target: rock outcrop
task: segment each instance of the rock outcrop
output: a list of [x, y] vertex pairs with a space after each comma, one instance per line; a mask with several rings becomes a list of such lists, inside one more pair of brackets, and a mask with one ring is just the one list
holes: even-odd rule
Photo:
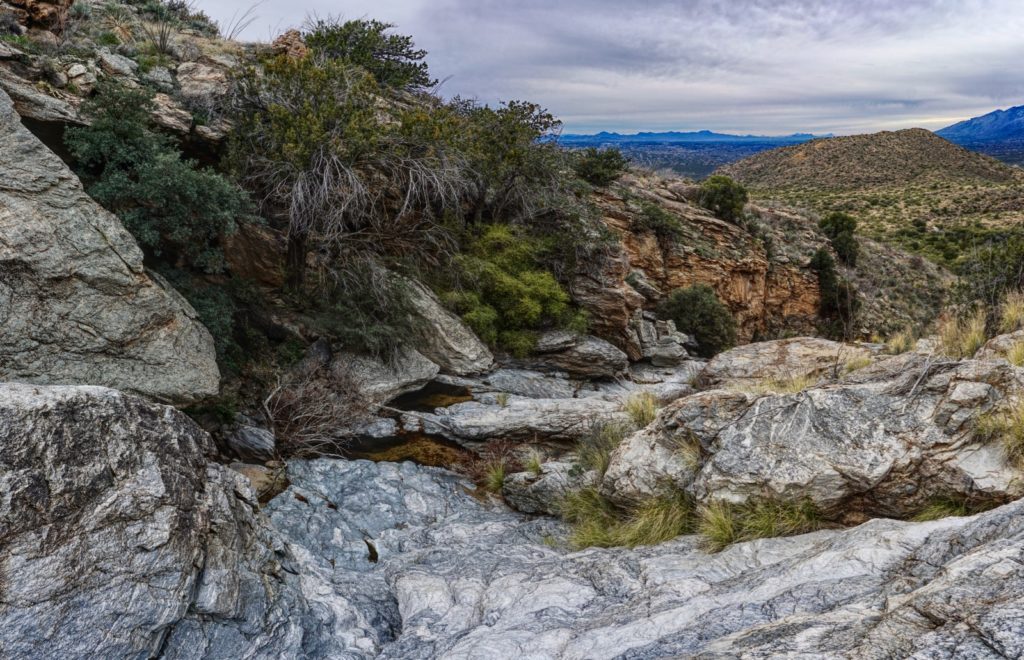
[[467, 325], [444, 307], [433, 292], [418, 282], [405, 280], [410, 292], [410, 301], [416, 317], [414, 324], [418, 339], [416, 346], [419, 352], [439, 366], [446, 373], [463, 376], [485, 372], [493, 366], [494, 360], [492, 354]]
[[90, 199], [63, 162], [22, 126], [9, 97], [0, 90], [0, 379], [36, 383], [105, 385], [172, 402], [188, 402], [217, 394], [219, 382], [213, 340], [186, 301], [165, 283], [144, 270], [141, 251], [116, 218]]
[[288, 463], [286, 490], [269, 502], [261, 516], [244, 477], [205, 460], [209, 438], [178, 411], [102, 388], [0, 385], [0, 513], [2, 593], [0, 600], [0, 650], [13, 660], [47, 657], [271, 658], [276, 657], [419, 658], [517, 657], [559, 658], [752, 657], [1019, 657], [1024, 651], [1024, 569], [1024, 501], [974, 516], [918, 524], [878, 519], [853, 528], [738, 544], [712, 556], [704, 553], [695, 537], [684, 536], [652, 548], [564, 550], [565, 528], [555, 520], [530, 518], [482, 503], [450, 472], [411, 465], [323, 459]]
[[527, 361], [528, 365], [535, 369], [563, 372], [572, 377], [587, 379], [608, 379], [624, 375], [629, 365], [628, 355], [607, 341], [591, 336], [582, 336], [566, 331], [548, 331], [539, 337], [534, 353]]
[[206, 460], [211, 440], [194, 422], [174, 409], [103, 388], [0, 384], [0, 537], [0, 574], [3, 578], [0, 600], [0, 651], [5, 658], [235, 657], [242, 639], [249, 654], [273, 655], [295, 647], [303, 602], [296, 583], [280, 565], [287, 559], [263, 522], [254, 513], [256, 501], [243, 476]]
[[811, 387], [801, 392], [763, 395], [724, 390], [707, 391], [682, 399], [663, 410], [654, 424], [627, 439], [614, 453], [601, 490], [612, 499], [630, 501], [678, 487], [701, 501], [724, 500], [738, 503], [766, 497], [793, 502], [810, 499], [827, 518], [840, 519], [847, 515], [910, 517], [941, 497], [1001, 503], [1022, 495], [1024, 476], [1008, 459], [1000, 442], [978, 438], [974, 432], [977, 416], [1024, 392], [1024, 372], [1003, 362], [941, 361], [918, 353], [889, 358], [854, 372], [836, 384]]
[[708, 388], [731, 386], [741, 386], [771, 379], [778, 380], [809, 378], [818, 378], [824, 376], [836, 377], [843, 374], [847, 364], [857, 360], [869, 359], [873, 353], [862, 346], [841, 343], [819, 338], [800, 337], [790, 339], [748, 344], [721, 353], [710, 360], [700, 375], [701, 384]]

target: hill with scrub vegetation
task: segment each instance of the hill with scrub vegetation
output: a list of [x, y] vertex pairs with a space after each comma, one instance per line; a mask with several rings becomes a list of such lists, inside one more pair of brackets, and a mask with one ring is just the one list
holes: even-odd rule
[[1004, 237], [1024, 219], [1024, 171], [949, 142], [921, 128], [902, 131], [817, 140], [804, 144], [763, 153], [720, 169], [750, 187], [754, 198], [820, 213], [843, 212], [856, 216], [863, 235], [927, 257], [945, 266], [957, 268], [973, 250]]

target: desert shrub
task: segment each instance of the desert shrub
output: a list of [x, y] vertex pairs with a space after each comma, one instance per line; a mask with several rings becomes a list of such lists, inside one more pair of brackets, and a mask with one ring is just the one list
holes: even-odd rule
[[679, 219], [659, 205], [645, 200], [640, 203], [640, 213], [637, 218], [640, 229], [649, 230], [655, 233], [658, 237], [672, 241], [677, 241], [683, 236], [684, 232], [682, 225]]
[[835, 262], [828, 250], [819, 247], [808, 266], [817, 273], [820, 293], [819, 315], [822, 320], [822, 330], [826, 335], [843, 339], [851, 338], [854, 334], [856, 318], [860, 308], [860, 299], [852, 283], [840, 277], [835, 268]]
[[127, 228], [151, 255], [168, 264], [215, 272], [223, 267], [223, 257], [219, 247], [222, 238], [233, 231], [237, 221], [248, 216], [249, 204], [246, 194], [218, 173], [198, 167], [195, 163], [183, 159], [171, 140], [157, 132], [149, 115], [154, 107], [151, 93], [141, 88], [131, 88], [108, 79], [100, 83], [97, 95], [82, 104], [82, 113], [92, 121], [89, 126], [68, 128], [65, 141], [87, 185], [87, 192], [102, 205], [117, 214]]
[[720, 218], [732, 222], [737, 222], [742, 218], [745, 205], [748, 200], [748, 193], [744, 187], [727, 176], [721, 175], [712, 175], [701, 184], [698, 200], [700, 204]]
[[264, 212], [288, 219], [290, 286], [301, 290], [309, 252], [315, 252], [342, 277], [353, 271], [343, 264], [363, 264], [370, 260], [385, 265], [398, 261], [421, 266], [444, 263], [455, 249], [451, 233], [442, 225], [448, 213], [460, 210], [469, 185], [461, 155], [425, 138], [426, 131], [416, 130], [424, 116], [410, 114], [406, 123], [398, 106], [390, 106], [393, 116], [381, 107], [383, 90], [365, 70], [341, 60], [279, 56], [266, 60], [261, 68], [249, 67], [237, 73], [231, 94], [231, 115], [237, 125], [230, 138], [230, 160], [241, 179], [264, 203]]
[[409, 289], [401, 278], [371, 262], [365, 262], [341, 277], [333, 269], [321, 273], [316, 287], [318, 295], [311, 297], [302, 296], [317, 328], [348, 349], [357, 352], [386, 357], [393, 355], [402, 345], [416, 334], [414, 310]]
[[965, 247], [956, 271], [960, 277], [955, 292], [957, 300], [964, 304], [978, 302], [990, 309], [998, 309], [1001, 302], [1011, 292], [1024, 290], [1024, 232], [1014, 231], [1009, 233], [989, 235], [983, 242], [975, 241], [973, 245]]
[[851, 267], [855, 267], [859, 253], [859, 244], [854, 235], [857, 224], [857, 220], [845, 212], [833, 212], [825, 216], [820, 222], [819, 225], [830, 239], [832, 246], [840, 260], [845, 264]]
[[424, 89], [435, 85], [436, 81], [431, 79], [425, 59], [428, 52], [416, 48], [410, 36], [389, 33], [396, 26], [381, 21], [360, 19], [342, 22], [331, 18], [314, 20], [305, 32], [304, 37], [307, 47], [316, 55], [359, 67], [369, 72], [379, 84], [398, 89]]
[[297, 372], [291, 377], [280, 382], [263, 401], [263, 412], [278, 442], [278, 450], [287, 457], [311, 457], [340, 454], [356, 426], [368, 417], [369, 405], [343, 373], [322, 373], [321, 368]]
[[728, 308], [720, 301], [712, 288], [706, 285], [699, 284], [683, 289], [674, 290], [658, 307], [658, 313], [661, 318], [673, 320], [679, 331], [694, 336], [699, 346], [698, 352], [701, 356], [710, 357], [735, 345], [736, 339], [736, 325], [735, 320]]
[[535, 331], [547, 328], [561, 327], [578, 330], [585, 330], [585, 319], [573, 308], [568, 294], [550, 272], [540, 266], [541, 253], [546, 249], [542, 241], [530, 236], [521, 228], [498, 224], [485, 226], [476, 238], [468, 242], [465, 253], [454, 258], [461, 286], [448, 292], [444, 298], [484, 342], [501, 347], [518, 356], [526, 355], [535, 345]]
[[574, 153], [573, 168], [577, 176], [592, 185], [602, 187], [610, 185], [624, 173], [628, 165], [628, 159], [616, 148], [599, 149], [595, 147], [588, 147], [584, 149]]

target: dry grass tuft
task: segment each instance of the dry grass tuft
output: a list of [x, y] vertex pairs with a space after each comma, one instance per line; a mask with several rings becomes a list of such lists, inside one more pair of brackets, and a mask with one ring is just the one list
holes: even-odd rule
[[912, 350], [916, 342], [915, 336], [912, 329], [908, 328], [890, 336], [886, 342], [886, 352], [893, 355], [898, 355]]
[[987, 342], [985, 311], [979, 309], [968, 318], [948, 317], [941, 321], [938, 328], [940, 347], [943, 354], [953, 359], [970, 358]]
[[1000, 311], [1000, 321], [999, 330], [1003, 333], [1010, 333], [1024, 328], [1024, 292], [1018, 291], [1014, 291], [1007, 294], [1003, 301]]
[[734, 390], [756, 395], [779, 394], [793, 394], [801, 392], [816, 384], [817, 380], [814, 376], [808, 375], [789, 377], [764, 379], [753, 382], [740, 383], [730, 386]]
[[1015, 342], [1007, 352], [1006, 358], [1012, 365], [1020, 367], [1020, 366], [1024, 366], [1024, 342]]
[[848, 374], [853, 372], [870, 366], [873, 362], [872, 358], [869, 356], [859, 356], [851, 359], [844, 364], [844, 372]]
[[977, 439], [986, 442], [997, 441], [1001, 443], [1010, 462], [1019, 469], [1024, 469], [1024, 401], [1014, 401], [1007, 408], [1000, 410], [993, 410], [983, 414], [976, 420], [974, 432]]
[[609, 465], [612, 452], [619, 446], [631, 430], [625, 423], [605, 422], [595, 422], [580, 440], [576, 448], [578, 463], [586, 470], [595, 470], [603, 476]]
[[653, 394], [645, 391], [646, 392], [637, 392], [630, 395], [625, 402], [623, 407], [637, 428], [643, 428], [655, 420], [658, 410], [657, 401]]
[[575, 548], [656, 545], [689, 532], [693, 529], [693, 505], [683, 493], [651, 498], [629, 509], [618, 509], [600, 495], [596, 488], [590, 487], [567, 495], [561, 506], [562, 516], [573, 526], [569, 541]]
[[763, 538], [797, 535], [820, 529], [822, 525], [817, 509], [809, 499], [796, 503], [786, 503], [764, 498], [741, 505], [735, 505], [724, 502], [713, 502], [700, 508], [697, 529], [708, 551], [717, 552], [734, 543]]

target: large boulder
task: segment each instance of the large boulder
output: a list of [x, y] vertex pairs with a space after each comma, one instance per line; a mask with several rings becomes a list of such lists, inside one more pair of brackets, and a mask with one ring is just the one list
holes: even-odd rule
[[720, 353], [709, 362], [699, 378], [704, 387], [743, 386], [770, 379], [781, 380], [841, 375], [846, 364], [852, 361], [870, 357], [872, 353], [864, 347], [811, 337], [799, 337], [788, 339], [748, 344]]
[[174, 409], [104, 388], [0, 384], [0, 516], [2, 595], [0, 599], [0, 648], [5, 658], [237, 657], [296, 653], [302, 635], [299, 623], [306, 608], [294, 579], [281, 565], [289, 560], [255, 512], [256, 501], [243, 476], [207, 461], [211, 440], [194, 422]]
[[976, 353], [974, 357], [979, 360], [983, 360], [1006, 359], [1011, 351], [1015, 349], [1018, 345], [1024, 344], [1024, 330], [1019, 330], [1011, 333], [999, 335], [986, 342]]
[[494, 362], [492, 354], [469, 327], [445, 308], [433, 293], [419, 282], [405, 280], [411, 294], [410, 299], [416, 318], [414, 322], [419, 340], [416, 345], [420, 352], [439, 366], [444, 372], [462, 376], [485, 372], [491, 368]]
[[1001, 444], [975, 437], [975, 419], [1005, 399], [1016, 399], [1024, 390], [1024, 372], [1004, 362], [940, 361], [918, 353], [890, 358], [855, 372], [837, 384], [813, 387], [797, 393], [760, 395], [716, 389], [681, 399], [662, 411], [654, 424], [627, 439], [614, 453], [601, 490], [611, 498], [628, 501], [673, 489], [684, 489], [700, 501], [727, 500], [738, 503], [764, 497], [791, 501], [812, 500], [826, 517], [840, 518], [846, 514], [909, 517], [940, 497], [1003, 502], [1023, 494], [1024, 474], [1010, 463]]
[[433, 413], [420, 414], [407, 420], [407, 428], [414, 427], [420, 431], [443, 436], [472, 448], [488, 441], [499, 440], [566, 443], [576, 441], [587, 433], [595, 424], [603, 422], [625, 422], [629, 419], [620, 401], [596, 397], [563, 399], [535, 399], [509, 395], [506, 400], [499, 402], [470, 401], [438, 409]]
[[562, 372], [574, 377], [592, 379], [608, 379], [623, 375], [629, 366], [629, 359], [626, 353], [607, 341], [591, 336], [583, 336], [567, 331], [549, 331], [539, 337], [535, 350], [535, 355], [528, 360], [528, 365], [533, 368], [542, 370]]
[[219, 379], [213, 341], [188, 303], [162, 280], [146, 273], [138, 246], [116, 218], [90, 199], [63, 162], [22, 126], [9, 97], [0, 90], [0, 379], [47, 384], [91, 384], [109, 386], [172, 402], [189, 402], [218, 393]]
[[439, 367], [417, 350], [407, 347], [398, 350], [395, 355], [387, 357], [341, 352], [333, 356], [330, 369], [334, 379], [343, 385], [351, 387], [362, 399], [371, 404], [384, 404], [403, 394], [420, 389], [429, 383], [439, 372]]

